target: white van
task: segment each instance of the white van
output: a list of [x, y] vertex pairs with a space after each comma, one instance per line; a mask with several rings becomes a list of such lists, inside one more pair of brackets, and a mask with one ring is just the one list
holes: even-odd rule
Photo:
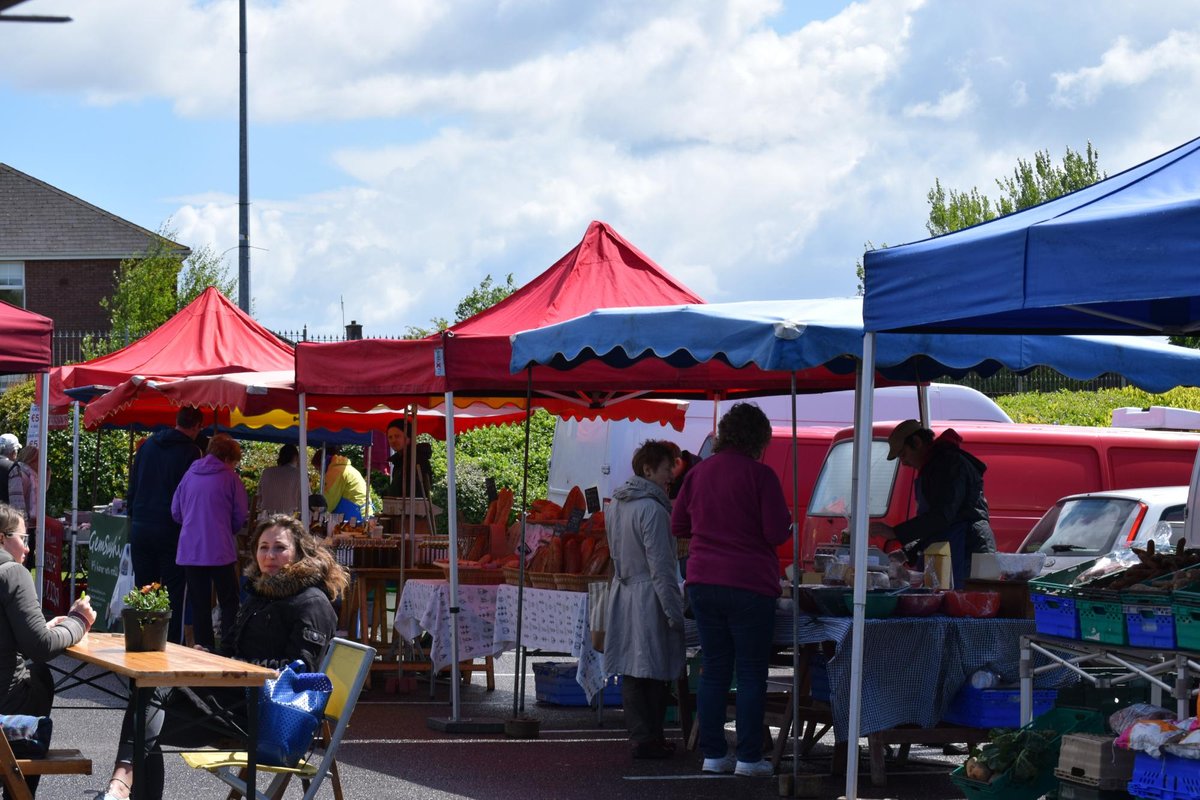
[[[631, 459], [638, 446], [647, 439], [666, 439], [693, 453], [700, 453], [706, 438], [713, 433], [716, 421], [735, 401], [692, 401], [687, 408], [684, 431], [677, 431], [668, 426], [630, 421], [556, 420], [549, 473], [548, 498], [561, 504], [572, 486], [597, 487], [602, 501], [632, 475]], [[930, 384], [927, 389], [931, 419], [961, 421], [1012, 422], [1007, 414], [988, 397], [969, 387], [946, 384]], [[800, 426], [828, 426], [840, 429], [854, 422], [854, 391], [836, 391], [796, 396], [797, 421]], [[919, 418], [916, 387], [907, 386], [876, 388], [874, 396], [874, 418], [879, 419]], [[790, 426], [792, 418], [791, 395], [772, 395], [751, 399], [762, 408], [775, 427]]]

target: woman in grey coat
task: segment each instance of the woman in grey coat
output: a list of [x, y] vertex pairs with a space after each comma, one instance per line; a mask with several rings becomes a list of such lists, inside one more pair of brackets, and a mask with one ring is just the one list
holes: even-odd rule
[[674, 464], [673, 450], [668, 442], [648, 441], [637, 450], [632, 461], [634, 476], [614, 492], [613, 501], [606, 513], [606, 531], [614, 567], [606, 626], [604, 661], [607, 673], [621, 675], [624, 716], [633, 746], [633, 758], [668, 758], [674, 751], [674, 743], [666, 741], [663, 730], [671, 683], [681, 675], [685, 661], [683, 601], [675, 542], [670, 533], [670, 502], [667, 496]]

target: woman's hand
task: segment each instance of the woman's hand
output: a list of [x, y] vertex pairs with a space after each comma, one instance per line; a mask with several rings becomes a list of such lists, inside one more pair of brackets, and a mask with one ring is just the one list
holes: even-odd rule
[[877, 536], [889, 540], [897, 538], [895, 532], [892, 526], [880, 521], [872, 521], [869, 525], [869, 536]]
[[203, 652], [210, 652], [207, 648], [199, 644], [195, 644], [194, 643], [193, 648]]
[[84, 622], [85, 629], [90, 630], [94, 623], [96, 618], [96, 614], [91, 605], [88, 597], [85, 595], [78, 598], [72, 606], [68, 614], [70, 616], [75, 616]]

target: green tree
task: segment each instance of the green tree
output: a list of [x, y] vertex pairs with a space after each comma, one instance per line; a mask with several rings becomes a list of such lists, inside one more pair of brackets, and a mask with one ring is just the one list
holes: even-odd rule
[[85, 337], [82, 347], [85, 358], [90, 359], [115, 351], [160, 326], [212, 284], [227, 297], [232, 297], [236, 291], [236, 278], [230, 277], [227, 266], [207, 245], [183, 258], [173, 242], [176, 233], [169, 222], [163, 224], [143, 256], [123, 260], [118, 267], [113, 294], [100, 300], [100, 306], [110, 314], [110, 331], [108, 336]]
[[1002, 194], [993, 202], [976, 187], [965, 191], [946, 189], [935, 177], [935, 186], [926, 194], [930, 208], [926, 228], [931, 235], [938, 236], [1036, 205], [1090, 185], [1106, 177], [1099, 167], [1099, 154], [1089, 141], [1082, 154], [1067, 146], [1061, 165], [1054, 164], [1048, 150], [1036, 152], [1032, 162], [1020, 158], [1011, 176], [994, 181]]

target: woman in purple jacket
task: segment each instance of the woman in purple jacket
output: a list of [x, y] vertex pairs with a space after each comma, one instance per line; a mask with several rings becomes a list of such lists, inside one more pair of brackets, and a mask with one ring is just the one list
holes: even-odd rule
[[[789, 539], [790, 514], [778, 476], [760, 460], [772, 433], [769, 421], [758, 406], [737, 402], [719, 422], [714, 454], [687, 472], [673, 509], [671, 525], [675, 537], [691, 537], [686, 582], [689, 601], [697, 624], [703, 663], [697, 694], [698, 746], [704, 756], [702, 772], [756, 777], [772, 775], [772, 764], [762, 758], [765, 693], [775, 614], [775, 599], [780, 595], [779, 562], [775, 547]], [[726, 700], [735, 670], [738, 684], [736, 702], [736, 751], [730, 753], [724, 732]]]
[[227, 434], [216, 434], [210, 442], [205, 457], [193, 463], [178, 486], [172, 501], [172, 515], [181, 527], [176, 559], [184, 569], [195, 644], [212, 651], [215, 646], [211, 609], [214, 586], [221, 613], [221, 640], [226, 642], [238, 611], [239, 591], [236, 567], [237, 557], [235, 535], [247, 521], [248, 501], [244, 485], [235, 470], [241, 458], [241, 446]]

